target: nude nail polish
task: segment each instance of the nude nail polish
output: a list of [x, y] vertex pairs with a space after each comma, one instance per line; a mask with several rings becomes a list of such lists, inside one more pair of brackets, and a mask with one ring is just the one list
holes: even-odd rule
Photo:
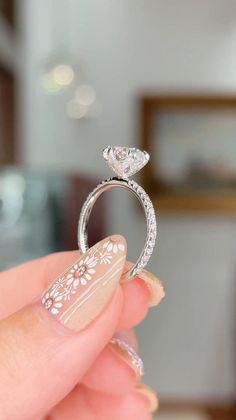
[[124, 267], [126, 256], [126, 241], [121, 235], [113, 235], [101, 241], [88, 250], [85, 254], [81, 255], [75, 263], [64, 271], [49, 287], [43, 295], [42, 299], [42, 303], [45, 309], [51, 313], [61, 323], [72, 330], [79, 331], [83, 329], [99, 315], [106, 306], [115, 291], [118, 284]]
[[158, 408], [158, 399], [154, 390], [145, 384], [137, 384], [135, 390], [136, 388], [136, 392], [140, 394], [146, 398], [149, 402], [150, 410], [152, 413], [156, 411]]
[[145, 270], [143, 270], [138, 274], [138, 278], [142, 279], [147, 285], [150, 293], [149, 307], [157, 306], [160, 302], [165, 296], [164, 286], [163, 285], [159, 279], [151, 273]]
[[144, 368], [142, 359], [140, 358], [135, 350], [128, 341], [128, 337], [127, 336], [124, 340], [124, 334], [119, 335], [121, 334], [118, 333], [110, 340], [109, 344], [109, 348], [113, 351], [126, 363], [132, 368], [135, 373], [137, 380], [141, 378], [144, 373]]

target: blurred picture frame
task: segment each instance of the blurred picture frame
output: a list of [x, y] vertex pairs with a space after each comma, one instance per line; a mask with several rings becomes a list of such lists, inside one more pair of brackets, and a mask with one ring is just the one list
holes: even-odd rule
[[15, 142], [16, 144], [15, 135], [15, 81], [14, 76], [9, 70], [2, 66], [0, 60], [0, 165], [7, 165], [15, 163], [16, 159]]
[[[16, 159], [16, 117], [15, 113], [16, 103], [16, 80], [15, 73], [16, 75], [15, 64], [7, 59], [3, 49], [0, 44], [0, 165], [6, 165], [15, 163]], [[15, 35], [15, 0], [0, 0], [0, 30], [1, 34], [4, 34], [5, 43], [9, 46], [13, 46], [15, 41], [14, 35]]]
[[140, 124], [140, 138], [141, 148], [147, 151], [151, 156], [150, 162], [142, 171], [142, 180], [144, 187], [150, 195], [156, 206], [159, 210], [169, 212], [207, 212], [236, 214], [236, 97], [232, 96], [190, 95], [181, 95], [146, 95], [140, 98], [141, 109]]
[[15, 8], [16, 4], [15, 0], [0, 0], [0, 13], [2, 18], [13, 28], [15, 25]]

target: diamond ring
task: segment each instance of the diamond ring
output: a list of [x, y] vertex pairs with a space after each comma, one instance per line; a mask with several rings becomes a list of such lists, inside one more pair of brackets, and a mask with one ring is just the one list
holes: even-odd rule
[[116, 176], [101, 182], [88, 196], [81, 210], [78, 226], [78, 243], [80, 251], [84, 253], [88, 250], [87, 229], [90, 215], [93, 207], [98, 197], [104, 192], [112, 188], [123, 188], [128, 190], [134, 194], [138, 199], [144, 211], [146, 219], [146, 237], [144, 246], [136, 262], [130, 270], [125, 274], [130, 278], [135, 277], [147, 264], [150, 258], [154, 248], [156, 240], [156, 232], [157, 234], [155, 211], [152, 203], [148, 195], [142, 187], [136, 182], [130, 178], [147, 164], [149, 160], [149, 154], [136, 148], [123, 147], [117, 146], [107, 146], [103, 152], [103, 156], [112, 170], [115, 172]]

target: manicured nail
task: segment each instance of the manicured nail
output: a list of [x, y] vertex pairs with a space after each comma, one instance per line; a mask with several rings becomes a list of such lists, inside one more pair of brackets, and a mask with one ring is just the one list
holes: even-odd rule
[[132, 368], [135, 373], [138, 380], [139, 380], [144, 373], [144, 369], [142, 359], [141, 359], [133, 348], [128, 341], [128, 337], [121, 333], [121, 334], [117, 333], [110, 341], [109, 344], [109, 348], [110, 348], [125, 362]]
[[99, 315], [108, 303], [114, 292], [119, 282], [125, 262], [126, 254], [126, 241], [121, 235], [114, 235], [103, 240], [88, 250], [85, 254], [81, 255], [79, 259], [56, 279], [46, 291], [42, 298], [42, 303], [46, 309], [58, 319], [63, 324], [69, 328], [78, 331], [84, 328]]
[[150, 411], [153, 412], [157, 410], [158, 406], [158, 399], [154, 390], [148, 386], [144, 384], [137, 384], [135, 390], [136, 388], [136, 391], [144, 396], [148, 399], [150, 406]]
[[151, 273], [145, 270], [143, 270], [138, 274], [138, 278], [142, 279], [147, 285], [149, 289], [150, 295], [149, 307], [152, 307], [158, 305], [165, 295], [165, 293], [163, 285], [160, 280]]

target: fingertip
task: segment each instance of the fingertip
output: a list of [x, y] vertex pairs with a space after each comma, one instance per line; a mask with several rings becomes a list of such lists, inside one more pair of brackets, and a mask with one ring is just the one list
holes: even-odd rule
[[104, 350], [100, 354], [88, 371], [82, 380], [82, 384], [92, 390], [106, 393], [115, 395], [119, 395], [127, 393], [132, 391], [137, 383], [137, 376], [135, 371], [130, 364], [123, 360], [120, 355], [115, 352], [109, 343]]
[[148, 404], [149, 408], [152, 413], [156, 411], [158, 408], [159, 402], [156, 394], [154, 390], [145, 384], [137, 384], [135, 389], [136, 393], [143, 396]]
[[119, 330], [131, 328], [140, 323], [146, 316], [148, 312], [149, 300], [150, 293], [148, 288], [146, 284], [140, 279], [136, 278], [129, 283], [124, 283], [121, 285], [124, 297], [123, 311], [122, 312], [118, 328]]
[[149, 292], [149, 307], [153, 307], [158, 305], [165, 296], [165, 291], [163, 283], [155, 276], [151, 273], [145, 270], [142, 270], [137, 277], [144, 281], [148, 288]]
[[[158, 278], [152, 273], [144, 269], [142, 269], [134, 279], [141, 279], [146, 285], [149, 291], [149, 302], [148, 306], [151, 307], [157, 306], [165, 296], [165, 289], [163, 284], [159, 278]], [[126, 283], [132, 280], [128, 280], [126, 275], [127, 271], [131, 270], [133, 266], [133, 263], [126, 261], [126, 262], [123, 274], [121, 280], [122, 283]]]

